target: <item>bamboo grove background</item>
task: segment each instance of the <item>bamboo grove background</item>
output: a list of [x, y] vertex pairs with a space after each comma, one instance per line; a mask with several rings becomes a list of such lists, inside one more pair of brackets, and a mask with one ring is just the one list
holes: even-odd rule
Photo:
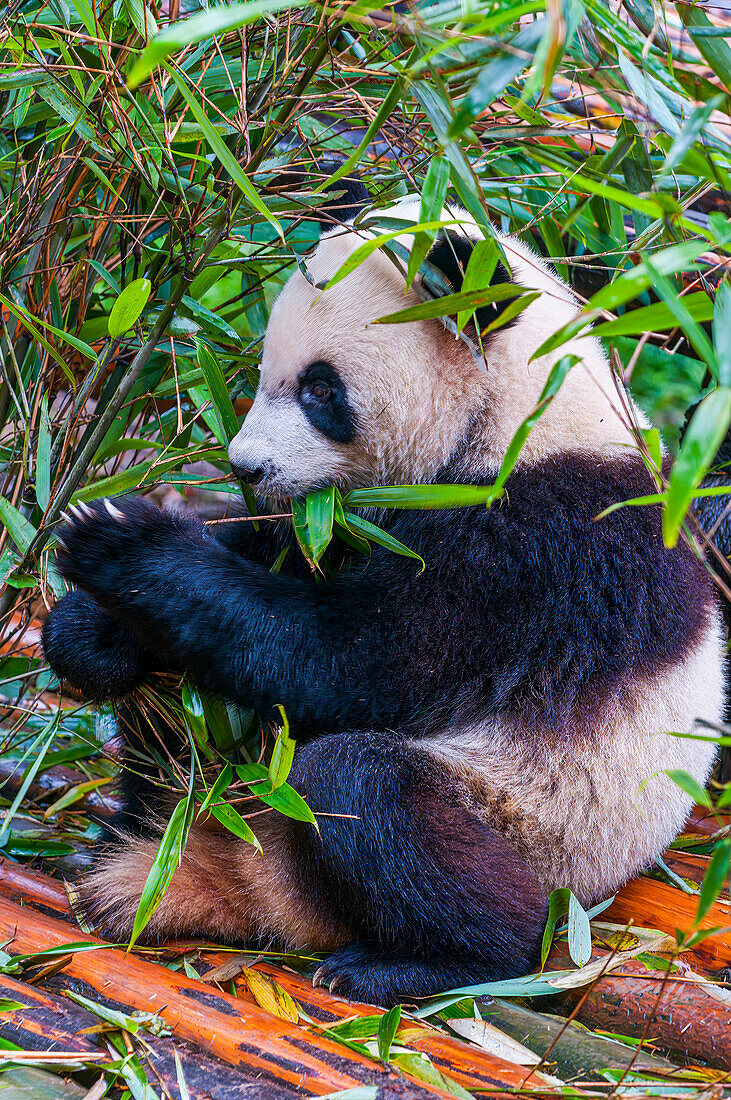
[[[241, 491], [230, 479], [225, 448], [254, 396], [261, 343], [271, 302], [298, 260], [316, 243], [322, 190], [337, 167], [361, 173], [377, 209], [416, 191], [449, 174], [449, 195], [484, 225], [488, 220], [532, 243], [574, 287], [617, 369], [662, 433], [676, 460], [668, 478], [657, 481], [667, 543], [684, 536], [706, 549], [706, 537], [686, 512], [731, 424], [731, 289], [729, 282], [731, 135], [728, 5], [627, 0], [442, 0], [397, 12], [364, 3], [327, 4], [261, 0], [212, 7], [126, 0], [12, 0], [0, 14], [0, 623], [1, 749], [24, 782], [1, 801], [0, 844], [8, 855], [43, 857], [59, 868], [76, 866], [97, 835], [86, 809], [115, 775], [114, 754], [102, 750], [107, 718], [78, 703], [57, 707], [57, 684], [37, 653], [37, 622], [64, 587], [53, 567], [54, 528], [68, 503], [151, 489], [160, 502], [184, 499], [209, 516], [222, 514], [228, 496]], [[41, 809], [26, 795], [43, 771], [72, 764], [83, 779]], [[731, 842], [726, 829], [717, 837], [701, 907], [713, 905], [729, 873]], [[223, 740], [246, 732], [249, 717], [227, 715]], [[200, 704], [187, 697], [183, 723], [200, 731]], [[731, 801], [730, 789], [720, 783], [710, 796], [721, 812]], [[643, 442], [649, 462], [658, 454], [657, 436], [648, 432]], [[724, 586], [725, 562], [708, 551]]]

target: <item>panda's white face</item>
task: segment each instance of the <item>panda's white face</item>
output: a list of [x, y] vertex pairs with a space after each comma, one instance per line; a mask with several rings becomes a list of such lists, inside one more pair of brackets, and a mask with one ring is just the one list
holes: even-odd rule
[[[373, 324], [376, 319], [420, 300], [413, 290], [406, 296], [403, 278], [388, 258], [378, 251], [329, 291], [321, 292], [298, 271], [293, 274], [274, 306], [265, 337], [258, 392], [241, 430], [230, 445], [229, 454], [234, 471], [265, 497], [300, 497], [317, 488], [336, 483], [343, 490], [363, 485], [428, 479], [447, 460], [467, 424], [472, 406], [484, 387], [469, 353], [449, 336], [438, 322], [391, 325]], [[324, 283], [363, 240], [355, 233], [325, 238], [307, 264], [314, 282]]]
[[[388, 257], [379, 250], [333, 287], [323, 293], [296, 270], [273, 307], [264, 343], [260, 383], [252, 409], [228, 450], [233, 469], [262, 495], [274, 498], [296, 497], [333, 483], [343, 490], [371, 485], [430, 481], [466, 441], [459, 476], [485, 477], [498, 469], [516, 429], [535, 408], [550, 371], [560, 353], [578, 360], [521, 451], [520, 463], [536, 462], [550, 454], [576, 450], [601, 454], [623, 453], [636, 443], [625, 411], [632, 403], [617, 397], [612, 373], [600, 343], [590, 336], [571, 339], [558, 351], [534, 360], [533, 353], [549, 336], [575, 316], [578, 304], [566, 284], [524, 244], [509, 237], [500, 237], [516, 283], [541, 292], [511, 325], [496, 329], [485, 341], [486, 362], [481, 363], [436, 320], [382, 326], [374, 321], [421, 301]], [[307, 265], [314, 284], [325, 285], [364, 239], [353, 227], [324, 237]], [[418, 219], [418, 203], [408, 211], [401, 205], [392, 213]], [[465, 234], [475, 240], [480, 232], [465, 216]], [[635, 422], [647, 425], [636, 409]]]

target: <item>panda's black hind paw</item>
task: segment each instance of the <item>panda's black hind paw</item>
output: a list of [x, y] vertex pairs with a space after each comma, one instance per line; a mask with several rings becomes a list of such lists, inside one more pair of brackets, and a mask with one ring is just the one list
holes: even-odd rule
[[353, 1000], [387, 1007], [400, 1003], [411, 1003], [416, 999], [433, 996], [455, 987], [487, 981], [493, 976], [491, 964], [476, 958], [468, 959], [418, 956], [398, 949], [390, 950], [374, 942], [362, 941], [339, 948], [320, 965], [313, 978], [313, 985], [326, 987], [333, 993]]

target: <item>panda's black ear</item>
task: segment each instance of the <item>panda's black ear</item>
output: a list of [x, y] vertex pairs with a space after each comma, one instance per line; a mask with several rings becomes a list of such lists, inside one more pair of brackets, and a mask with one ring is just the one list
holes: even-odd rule
[[[464, 277], [475, 243], [471, 238], [452, 229], [440, 230], [427, 256], [427, 263], [439, 272], [451, 293], [458, 293], [462, 288]], [[496, 320], [513, 299], [504, 299], [475, 310], [475, 319], [480, 331]], [[490, 282], [491, 287], [513, 281], [506, 267], [499, 259]], [[515, 320], [507, 321], [503, 327], [509, 327]]]
[[[356, 172], [351, 172], [323, 190], [320, 203], [312, 213], [317, 217], [322, 228], [331, 227], [352, 221], [361, 209], [368, 205], [371, 200], [369, 193], [362, 180]], [[315, 174], [307, 172], [295, 166], [284, 169], [269, 184], [268, 190], [290, 192], [310, 190], [322, 179], [326, 179], [334, 174], [344, 161], [333, 158], [320, 158], [314, 166]]]
[[[323, 195], [329, 195], [320, 207], [320, 225], [325, 227], [352, 221], [360, 211], [370, 203], [371, 197], [361, 178], [354, 173], [349, 173], [325, 189]], [[326, 165], [320, 164], [320, 170], [329, 175], [333, 175], [339, 166], [336, 161]]]

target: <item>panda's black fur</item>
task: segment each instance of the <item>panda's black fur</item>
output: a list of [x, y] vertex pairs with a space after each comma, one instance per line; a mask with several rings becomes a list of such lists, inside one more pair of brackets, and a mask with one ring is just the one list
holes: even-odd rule
[[[553, 752], [592, 752], [592, 721], [608, 699], [630, 700], [638, 686], [680, 666], [702, 641], [714, 612], [710, 581], [686, 547], [664, 550], [657, 511], [626, 507], [595, 523], [604, 508], [654, 489], [641, 461], [631, 453], [605, 461], [595, 454], [556, 454], [514, 470], [503, 500], [490, 508], [384, 513], [382, 527], [425, 559], [426, 567], [375, 545], [368, 561], [335, 541], [331, 550], [349, 566], [325, 579], [311, 577], [296, 549], [290, 549], [278, 574], [269, 572], [291, 533], [272, 523], [203, 525], [193, 516], [165, 513], [140, 498], [91, 503], [70, 517], [59, 538], [59, 568], [79, 589], [57, 604], [43, 630], [44, 650], [57, 674], [97, 700], [124, 696], [155, 668], [185, 671], [195, 685], [270, 715], [283, 704], [298, 743], [290, 781], [318, 815], [319, 828], [282, 817], [264, 817], [264, 858], [223, 834], [198, 832], [149, 931], [152, 936], [199, 933], [234, 940], [260, 933], [334, 950], [317, 977], [352, 997], [384, 1003], [529, 971], [537, 960], [548, 906], [548, 888], [531, 866], [531, 827], [510, 799], [490, 792], [489, 773], [464, 777], [429, 751], [445, 731], [495, 721], [520, 730], [524, 750], [538, 765]], [[88, 912], [120, 938], [128, 932], [156, 839], [149, 840], [152, 788], [138, 777], [128, 780], [124, 825], [133, 835], [103, 862], [86, 895]], [[495, 468], [478, 463], [468, 437], [432, 480], [490, 482]], [[469, 255], [463, 242], [443, 236], [429, 255], [456, 290]], [[332, 424], [312, 422], [319, 433], [345, 447], [358, 426], [341, 407]], [[133, 728], [135, 705], [123, 703], [123, 715]]]

